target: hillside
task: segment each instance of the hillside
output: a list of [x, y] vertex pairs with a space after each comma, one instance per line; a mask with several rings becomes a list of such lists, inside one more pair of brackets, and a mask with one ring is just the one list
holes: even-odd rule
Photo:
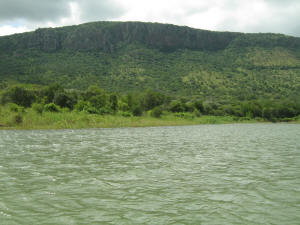
[[166, 24], [133, 22], [95, 22], [74, 26], [55, 28], [45, 28], [31, 32], [0, 37], [0, 81], [5, 82], [14, 82], [44, 84], [57, 82], [68, 88], [85, 89], [93, 83], [109, 91], [125, 92], [139, 90], [151, 89], [174, 95], [199, 96], [220, 99], [235, 99], [239, 100], [263, 98], [290, 98], [299, 97], [300, 89], [300, 38], [277, 34], [250, 34], [226, 32], [214, 32]]

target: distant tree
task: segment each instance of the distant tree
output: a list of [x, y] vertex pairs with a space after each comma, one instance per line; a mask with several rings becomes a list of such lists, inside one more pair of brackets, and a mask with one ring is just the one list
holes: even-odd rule
[[50, 103], [54, 101], [55, 94], [58, 93], [63, 93], [64, 91], [63, 87], [60, 85], [56, 83], [52, 84], [48, 86], [47, 85], [43, 91], [43, 94], [45, 97], [46, 102], [44, 103]]
[[43, 110], [44, 110], [44, 106], [42, 104], [38, 103], [33, 103], [32, 105], [32, 109], [37, 112], [37, 113], [42, 114]]
[[96, 96], [101, 96], [106, 94], [104, 90], [95, 85], [91, 85], [93, 86], [89, 86], [86, 92], [86, 95], [85, 96], [88, 101], [91, 97]]
[[89, 98], [89, 102], [90, 102], [92, 106], [98, 109], [105, 107], [107, 103], [107, 97], [104, 93], [100, 95], [96, 95]]
[[59, 112], [60, 111], [60, 107], [53, 103], [48, 103], [50, 104], [46, 104], [44, 107], [44, 111], [51, 112]]
[[135, 116], [142, 116], [143, 111], [141, 106], [139, 105], [135, 105], [132, 110], [132, 114]]
[[21, 86], [14, 86], [9, 89], [6, 95], [6, 100], [4, 101], [12, 102], [18, 105], [25, 107], [30, 107], [32, 103], [35, 99], [35, 96], [33, 92], [28, 90]]
[[273, 113], [273, 109], [269, 107], [265, 107], [264, 109], [263, 107], [262, 113], [262, 117], [268, 120], [272, 120], [274, 117]]
[[169, 110], [172, 112], [184, 112], [184, 110], [185, 110], [182, 102], [180, 101], [174, 100], [170, 103]]
[[109, 99], [110, 103], [110, 107], [114, 112], [118, 110], [118, 98], [116, 94], [111, 94], [110, 97], [110, 101]]
[[126, 95], [125, 99], [124, 99], [130, 109], [133, 107], [133, 95], [130, 93]]
[[148, 90], [145, 94], [144, 98], [144, 102], [145, 110], [150, 110], [157, 106], [163, 105], [165, 97], [161, 94], [157, 92], [149, 91]]
[[76, 98], [75, 100], [73, 96], [73, 98], [68, 94], [64, 92], [57, 92], [59, 93], [55, 93], [54, 97], [53, 102], [63, 108], [66, 108], [73, 109], [74, 104], [76, 103]]
[[160, 118], [162, 114], [163, 111], [162, 111], [161, 107], [157, 106], [153, 108], [151, 112], [151, 116], [156, 118]]
[[194, 103], [194, 107], [200, 112], [204, 112], [203, 102], [200, 100], [196, 100]]

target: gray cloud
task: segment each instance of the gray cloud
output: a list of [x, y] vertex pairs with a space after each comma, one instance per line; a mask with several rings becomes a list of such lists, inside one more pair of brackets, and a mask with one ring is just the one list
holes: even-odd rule
[[266, 0], [256, 1], [261, 3], [265, 3], [267, 7], [262, 11], [251, 14], [253, 9], [249, 8], [248, 11], [244, 11], [245, 14], [249, 13], [252, 17], [248, 17], [246, 21], [240, 22], [240, 18], [236, 18], [236, 14], [241, 13], [241, 1], [233, 0], [224, 0], [225, 3], [223, 7], [224, 12], [227, 12], [227, 17], [217, 25], [216, 30], [223, 30], [241, 32], [263, 32], [282, 33], [295, 36], [300, 36], [300, 0]]
[[88, 21], [105, 20], [117, 18], [121, 16], [125, 11], [125, 9], [121, 8], [115, 1], [111, 0], [77, 0], [73, 2], [77, 2], [79, 6], [81, 13], [81, 19], [84, 21]]
[[284, 6], [292, 4], [296, 4], [298, 3], [299, 5], [299, 0], [262, 0], [265, 2], [271, 5], [275, 5]]
[[[62, 25], [102, 20], [121, 20], [121, 18], [131, 20], [142, 20], [178, 24], [213, 30], [221, 30], [247, 32], [268, 32], [283, 33], [298, 36], [300, 36], [300, 0], [294, 0], [210, 0], [212, 1], [200, 0], [196, 1], [190, 0], [152, 0], [54, 0], [0, 0], [0, 27], [2, 27], [2, 34], [5, 34], [4, 25], [11, 26], [11, 24], [18, 25], [18, 21], [22, 21], [22, 30], [26, 29], [29, 30], [39, 27], [48, 26], [62, 26]], [[75, 3], [78, 7], [78, 15], [72, 16], [71, 3]], [[263, 3], [263, 9], [251, 8], [251, 3]], [[150, 8], [144, 7], [145, 1]], [[163, 6], [168, 8], [164, 10]]]
[[122, 15], [124, 10], [113, 0], [7, 0], [9, 1], [3, 0], [0, 3], [0, 21], [5, 21], [22, 20], [34, 22], [57, 22], [59, 19], [69, 17], [71, 13], [70, 3], [77, 3], [79, 7], [80, 13], [80, 18], [82, 21], [101, 20], [112, 19]]
[[42, 0], [2, 0], [0, 3], [0, 21], [9, 21], [23, 19], [21, 20], [37, 21], [41, 22], [42, 21], [57, 21], [61, 17], [66, 17], [70, 15], [70, 9], [68, 0], [52, 0], [48, 1]]

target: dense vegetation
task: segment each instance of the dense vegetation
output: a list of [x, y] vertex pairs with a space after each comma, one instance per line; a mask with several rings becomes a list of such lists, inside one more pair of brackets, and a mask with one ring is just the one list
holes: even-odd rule
[[39, 29], [33, 32], [0, 37], [0, 81], [41, 84], [47, 84], [56, 82], [67, 88], [86, 89], [91, 85], [96, 85], [106, 90], [123, 93], [150, 89], [170, 95], [185, 96], [195, 96], [220, 101], [238, 101], [263, 99], [280, 100], [298, 98], [300, 91], [300, 38], [292, 37], [279, 34], [250, 34], [223, 32], [214, 32], [164, 24], [132, 22], [96, 22], [81, 25], [58, 28]]
[[200, 118], [206, 115], [229, 117], [231, 118], [230, 122], [250, 120], [254, 119], [261, 121], [294, 121], [299, 119], [300, 111], [300, 102], [284, 101], [280, 102], [268, 101], [261, 101], [253, 100], [249, 101], [233, 102], [229, 104], [218, 104], [218, 103], [196, 98], [176, 98], [165, 95], [161, 93], [148, 90], [141, 92], [130, 93], [126, 94], [114, 93], [109, 93], [102, 89], [96, 86], [90, 86], [86, 91], [71, 90], [67, 90], [57, 84], [53, 84], [48, 86], [26, 85], [14, 85], [5, 87], [2, 91], [1, 95], [0, 124], [7, 127], [20, 125], [28, 113], [34, 113], [33, 116], [40, 116], [59, 113], [85, 115], [96, 115], [100, 116], [109, 115], [123, 117], [136, 117], [146, 116], [156, 118], [160, 118], [167, 115], [171, 115], [175, 118], [181, 118], [193, 120], [195, 118]]
[[20, 123], [26, 112], [34, 112], [44, 116], [48, 113], [62, 112], [83, 113], [91, 115], [110, 115], [128, 117], [146, 115], [152, 118], [170, 115], [177, 117], [201, 118], [205, 115], [220, 116], [229, 116], [237, 120], [259, 118], [269, 121], [282, 121], [293, 120], [300, 114], [300, 38], [276, 34], [249, 34], [225, 32], [215, 32], [165, 24], [133, 22], [95, 22], [74, 26], [55, 28], [39, 29], [33, 32], [0, 37], [0, 80], [2, 111], [3, 119], [9, 111], [12, 118], [0, 120], [1, 124]]

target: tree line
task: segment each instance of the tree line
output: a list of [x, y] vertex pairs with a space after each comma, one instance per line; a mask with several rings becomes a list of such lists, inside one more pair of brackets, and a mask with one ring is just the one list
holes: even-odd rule
[[168, 96], [162, 93], [150, 90], [146, 90], [142, 92], [125, 93], [112, 93], [104, 90], [96, 86], [90, 86], [87, 90], [83, 91], [72, 89], [65, 89], [61, 86], [57, 84], [53, 84], [46, 86], [20, 85], [14, 85], [3, 88], [1, 95], [1, 103], [3, 106], [7, 105], [16, 111], [25, 109], [30, 107], [40, 114], [46, 111], [52, 112], [69, 111], [83, 112], [102, 115], [119, 113], [123, 116], [140, 116], [149, 112], [152, 117], [161, 117], [164, 112], [169, 113], [173, 113], [179, 116], [183, 116], [186, 112], [198, 117], [202, 115], [229, 116], [255, 118], [262, 118], [269, 121], [282, 121], [289, 120], [300, 115], [300, 104], [298, 100], [274, 100], [258, 99], [247, 101], [221, 102], [194, 97]]

